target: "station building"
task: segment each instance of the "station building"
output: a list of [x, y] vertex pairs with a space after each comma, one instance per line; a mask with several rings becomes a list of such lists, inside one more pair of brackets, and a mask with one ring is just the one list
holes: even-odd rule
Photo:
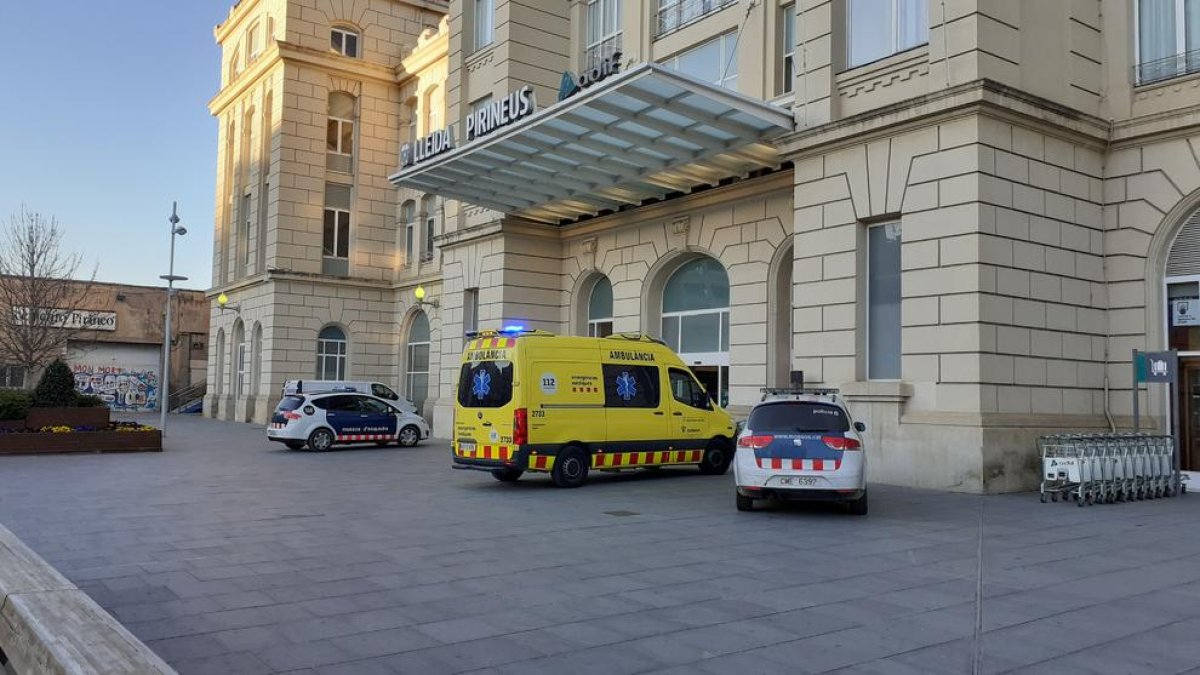
[[1188, 307], [1200, 294], [1200, 17], [1172, 0], [1082, 0], [1030, 3], [990, 0], [242, 0], [214, 33], [223, 50], [222, 88], [209, 106], [220, 124], [208, 415], [262, 423], [286, 378], [341, 377], [391, 381], [422, 407], [439, 436], [449, 437], [464, 332], [515, 323], [565, 334], [651, 333], [675, 347], [719, 400], [737, 414], [799, 370], [809, 384], [839, 388], [868, 428], [872, 479], [888, 483], [979, 492], [1024, 489], [1037, 478], [1034, 438], [1046, 432], [1127, 428], [1132, 410], [1131, 350], [1178, 348], [1183, 356], [1179, 401], [1154, 388], [1139, 395], [1154, 424], [1179, 414], [1184, 428], [1183, 468], [1200, 468], [1200, 320]]

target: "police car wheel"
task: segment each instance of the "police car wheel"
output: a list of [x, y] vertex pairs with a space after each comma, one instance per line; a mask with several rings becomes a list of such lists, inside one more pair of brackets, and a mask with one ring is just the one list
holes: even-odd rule
[[847, 510], [850, 514], [855, 515], [864, 516], [868, 514], [868, 495], [865, 489], [861, 497], [848, 503], [847, 506]]
[[523, 470], [512, 468], [507, 468], [503, 469], [498, 469], [491, 471], [491, 475], [497, 480], [503, 482], [516, 482], [523, 474]]
[[311, 450], [320, 452], [327, 451], [331, 448], [335, 439], [331, 431], [327, 429], [321, 428], [314, 431], [308, 438], [307, 445]]
[[727, 442], [713, 439], [707, 447], [699, 467], [701, 473], [707, 475], [720, 475], [725, 474], [733, 458], [733, 454]]
[[420, 439], [420, 433], [416, 426], [412, 425], [409, 425], [400, 430], [399, 437], [399, 442], [401, 446], [407, 447], [411, 447], [416, 445]]
[[555, 460], [551, 473], [552, 480], [555, 485], [562, 488], [575, 488], [583, 485], [587, 478], [589, 469], [590, 459], [586, 451], [579, 447], [571, 446], [560, 450]]
[[738, 511], [753, 511], [754, 507], [754, 499], [738, 494], [736, 496], [736, 507]]
[[286, 447], [292, 450], [298, 450], [303, 448], [305, 444], [303, 441], [286, 441], [285, 444]]

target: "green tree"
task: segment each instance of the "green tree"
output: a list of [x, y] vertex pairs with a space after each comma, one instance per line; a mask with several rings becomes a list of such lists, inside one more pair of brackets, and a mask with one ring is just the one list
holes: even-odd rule
[[32, 402], [33, 407], [74, 407], [77, 399], [74, 376], [68, 365], [60, 359], [56, 359], [47, 367], [34, 391]]

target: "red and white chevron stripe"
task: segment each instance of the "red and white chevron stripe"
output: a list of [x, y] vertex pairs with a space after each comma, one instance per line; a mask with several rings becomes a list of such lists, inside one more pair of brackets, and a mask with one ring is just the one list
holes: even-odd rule
[[282, 429], [286, 428], [287, 424], [285, 423], [271, 423], [270, 426], [271, 429]]
[[841, 468], [841, 460], [803, 459], [761, 458], [756, 458], [758, 467], [763, 469], [807, 471], [835, 471]]

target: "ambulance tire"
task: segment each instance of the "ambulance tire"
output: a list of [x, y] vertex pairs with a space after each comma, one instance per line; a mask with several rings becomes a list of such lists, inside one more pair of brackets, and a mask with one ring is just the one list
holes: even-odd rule
[[868, 494], [865, 489], [861, 497], [847, 503], [847, 510], [850, 515], [864, 516], [868, 514]]
[[310, 434], [307, 443], [310, 450], [318, 452], [322, 452], [330, 450], [335, 440], [335, 436], [329, 429], [323, 428], [318, 428]]
[[582, 486], [587, 480], [590, 462], [590, 456], [583, 448], [576, 446], [568, 446], [561, 449], [556, 456], [551, 472], [551, 479], [555, 486], [562, 488], [576, 488]]
[[286, 447], [291, 450], [298, 450], [302, 449], [305, 445], [305, 441], [286, 441], [285, 444]]
[[714, 439], [708, 444], [699, 467], [700, 472], [705, 475], [722, 475], [726, 473], [733, 459], [733, 454], [728, 442], [718, 439]]
[[503, 482], [515, 482], [520, 479], [524, 472], [522, 469], [506, 468], [504, 469], [491, 470], [491, 475], [497, 480]]

